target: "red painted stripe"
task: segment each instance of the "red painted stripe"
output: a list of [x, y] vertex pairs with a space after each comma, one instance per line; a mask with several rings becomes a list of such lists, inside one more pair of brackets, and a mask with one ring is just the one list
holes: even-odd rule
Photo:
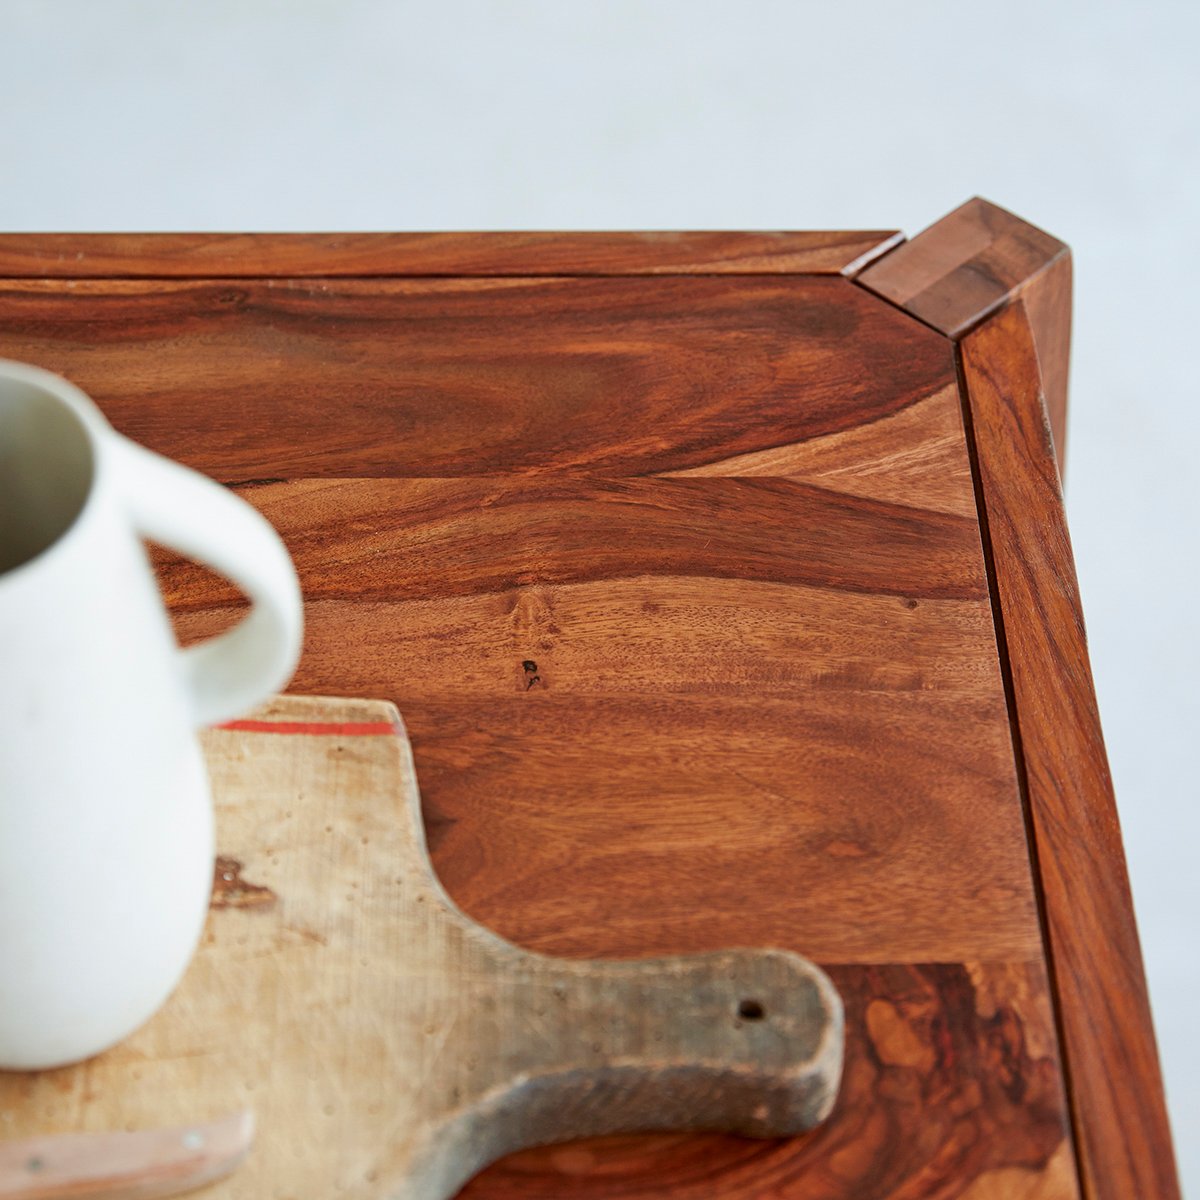
[[224, 723], [216, 727], [225, 730], [264, 733], [336, 736], [396, 736], [402, 731], [390, 722], [315, 722], [242, 719]]

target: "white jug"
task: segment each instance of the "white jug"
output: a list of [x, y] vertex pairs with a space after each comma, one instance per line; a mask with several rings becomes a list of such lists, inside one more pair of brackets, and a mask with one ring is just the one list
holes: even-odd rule
[[[118, 436], [82, 391], [49, 372], [0, 360], [0, 1068], [28, 1069], [61, 1065], [95, 1054], [132, 1032], [155, 1012], [179, 981], [201, 933], [211, 890], [214, 852], [211, 797], [195, 730], [245, 711], [287, 683], [299, 656], [302, 618], [296, 574], [279, 536], [255, 510], [216, 483]], [[229, 577], [254, 601], [250, 614], [231, 630], [188, 650], [178, 649], [141, 538], [173, 548]]]

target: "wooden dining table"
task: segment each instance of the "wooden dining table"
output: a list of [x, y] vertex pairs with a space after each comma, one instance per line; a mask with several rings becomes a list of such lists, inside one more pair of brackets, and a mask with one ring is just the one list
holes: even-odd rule
[[[629, 1134], [532, 1148], [499, 1160], [465, 1185], [470, 1200], [735, 1200], [1176, 1200], [1178, 1193], [1155, 1044], [1061, 495], [1070, 332], [1071, 257], [1063, 242], [977, 198], [908, 241], [895, 232], [0, 235], [0, 355], [57, 370], [91, 394], [117, 430], [233, 488], [278, 528], [300, 572], [308, 629], [292, 692], [394, 702], [409, 732], [432, 863], [452, 899], [473, 919], [527, 950], [576, 958], [640, 958], [761, 945], [799, 952], [826, 970], [845, 1003], [845, 1070], [833, 1114], [809, 1134], [763, 1141], [725, 1134]], [[190, 641], [229, 625], [246, 603], [228, 583], [159, 550], [154, 557], [180, 638]]]

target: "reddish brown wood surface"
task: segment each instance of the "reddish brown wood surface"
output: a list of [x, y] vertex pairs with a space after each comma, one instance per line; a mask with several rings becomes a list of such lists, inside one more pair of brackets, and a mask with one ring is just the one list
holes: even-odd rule
[[[540, 1151], [501, 1163], [470, 1184], [470, 1196], [561, 1196], [1070, 1198], [1078, 1194], [1034, 889], [951, 343], [844, 279], [780, 278], [465, 281], [11, 282], [0, 289], [0, 353], [60, 369], [93, 393], [120, 429], [231, 483], [277, 524], [296, 558], [308, 600], [308, 634], [294, 690], [394, 699], [412, 734], [435, 863], [452, 894], [473, 916], [525, 946], [570, 955], [636, 955], [773, 942], [832, 968], [851, 1015], [847, 1084], [833, 1118], [810, 1137], [766, 1144], [711, 1137], [626, 1139]], [[239, 604], [223, 584], [178, 561], [162, 559], [166, 591], [186, 637], [217, 629]]]
[[796, 232], [659, 232], [617, 233], [585, 232], [261, 234], [0, 234], [0, 276], [68, 278], [109, 277], [290, 277], [467, 276], [838, 273], [860, 267], [900, 239], [894, 231]]
[[859, 283], [955, 339], [1018, 295], [1025, 303], [1041, 365], [1043, 384], [1059, 466], [1065, 461], [1068, 374], [1071, 330], [1072, 263], [1069, 248], [1056, 238], [986, 200], [974, 198], [857, 274]]
[[623, 476], [702, 468], [738, 455], [806, 443], [898, 414], [954, 382], [953, 365], [943, 342], [841, 278], [631, 279], [178, 282], [108, 281], [0, 283], [0, 339], [8, 352], [67, 374], [100, 402], [112, 421], [162, 452], [226, 480], [324, 476], [447, 476], [589, 472]]
[[962, 355], [990, 539], [1028, 791], [1029, 810], [1042, 881], [1052, 972], [1059, 1002], [1086, 1195], [1095, 1200], [1153, 1197], [1168, 1200], [1179, 1195], [1156, 1049], [1113, 792], [1092, 684], [1077, 582], [1045, 414], [1033, 330], [1023, 306], [1017, 302], [963, 339]]
[[1056, 257], [1046, 269], [1019, 291], [1029, 322], [1039, 360], [1043, 396], [1047, 411], [1056, 462], [1061, 475], [1065, 471], [1067, 436], [1068, 384], [1072, 320], [1073, 264], [1069, 251]]
[[[795, 480], [574, 480], [544, 488], [502, 480], [313, 481], [242, 489], [286, 537], [309, 599], [306, 651], [293, 687], [391, 696], [401, 705], [416, 751], [437, 867], [461, 905], [508, 938], [557, 953], [658, 953], [682, 939], [804, 944], [820, 962], [1028, 960], [1041, 950], [976, 526], [966, 520], [841, 497]], [[167, 590], [188, 636], [213, 631], [234, 615], [231, 590], [181, 563], [167, 570]], [[835, 548], [856, 545], [853, 562]]]

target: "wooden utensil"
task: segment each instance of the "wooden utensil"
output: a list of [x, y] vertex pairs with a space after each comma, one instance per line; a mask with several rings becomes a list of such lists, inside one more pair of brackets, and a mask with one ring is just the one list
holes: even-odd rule
[[765, 1137], [799, 1132], [822, 1120], [833, 1104], [842, 1063], [842, 1009], [837, 994], [821, 970], [792, 952], [738, 949], [688, 957], [624, 962], [569, 961], [528, 953], [481, 928], [456, 908], [435, 878], [426, 852], [411, 751], [395, 708], [387, 703], [283, 697], [255, 717], [205, 734], [224, 856], [219, 860], [209, 929], [184, 985], [164, 1010], [132, 1040], [90, 1063], [61, 1071], [0, 1077], [0, 1137], [29, 1137], [63, 1130], [146, 1126], [167, 1118], [253, 1104], [262, 1126], [257, 1151], [238, 1174], [219, 1184], [212, 1195], [249, 1198], [333, 1196], [445, 1200], [480, 1168], [511, 1149], [584, 1135], [641, 1129], [720, 1129]]
[[230, 1174], [246, 1157], [254, 1137], [254, 1114], [244, 1111], [205, 1125], [189, 1125], [178, 1128], [115, 1132], [47, 1135], [0, 1143], [0, 1200], [151, 1200], [192, 1190]]

